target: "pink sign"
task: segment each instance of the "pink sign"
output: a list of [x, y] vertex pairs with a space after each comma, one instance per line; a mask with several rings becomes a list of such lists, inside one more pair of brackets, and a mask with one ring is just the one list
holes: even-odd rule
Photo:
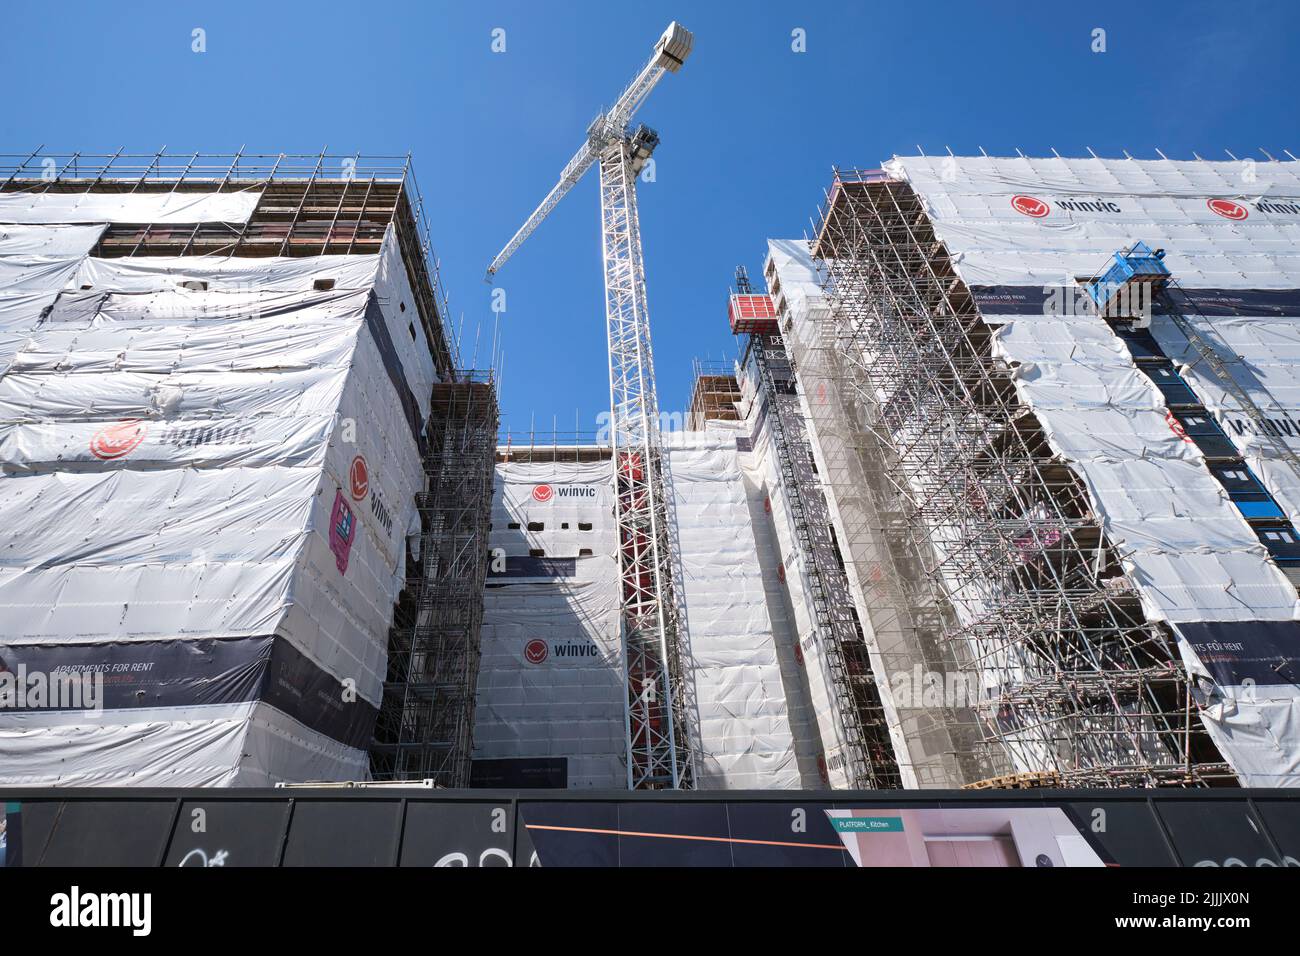
[[329, 539], [331, 549], [336, 557], [336, 564], [340, 573], [346, 573], [350, 552], [356, 533], [356, 520], [354, 512], [345, 500], [341, 490], [337, 490], [330, 522]]

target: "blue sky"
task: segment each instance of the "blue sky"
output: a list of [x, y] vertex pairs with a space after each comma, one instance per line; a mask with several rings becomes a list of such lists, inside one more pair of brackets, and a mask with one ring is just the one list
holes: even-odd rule
[[[738, 262], [759, 274], [766, 237], [804, 235], [834, 166], [875, 166], [893, 154], [937, 151], [1081, 155], [1089, 145], [1101, 155], [1216, 157], [1300, 151], [1295, 93], [1300, 54], [1300, 4], [1181, 3], [1142, 14], [1131, 4], [961, 4], [716, 2], [635, 4], [270, 2], [173, 3], [10, 5], [5, 11], [0, 53], [8, 81], [0, 123], [0, 152], [57, 151], [206, 151], [384, 153], [412, 152], [456, 322], [492, 324], [484, 267], [553, 184], [596, 110], [612, 101], [640, 67], [665, 24], [676, 16], [696, 34], [696, 48], [683, 71], [662, 81], [639, 116], [661, 134], [655, 181], [640, 187], [641, 214], [661, 406], [679, 410], [688, 399], [692, 357], [723, 359], [736, 353], [725, 319], [725, 293]], [[505, 289], [503, 416], [512, 432], [593, 430], [608, 397], [595, 173], [573, 191], [502, 272], [496, 284]], [[193, 28], [206, 30], [207, 52], [191, 52]], [[1092, 30], [1106, 30], [1106, 53], [1092, 53]], [[790, 49], [794, 29], [806, 31], [806, 53]], [[506, 52], [490, 49], [495, 28], [505, 29]]]

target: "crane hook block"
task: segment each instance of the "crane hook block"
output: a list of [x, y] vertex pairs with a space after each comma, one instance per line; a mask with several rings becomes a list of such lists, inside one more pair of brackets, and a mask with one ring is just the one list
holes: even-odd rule
[[670, 72], [677, 72], [691, 51], [693, 43], [693, 34], [675, 21], [672, 21], [654, 47], [655, 55], [654, 65], [662, 67]]

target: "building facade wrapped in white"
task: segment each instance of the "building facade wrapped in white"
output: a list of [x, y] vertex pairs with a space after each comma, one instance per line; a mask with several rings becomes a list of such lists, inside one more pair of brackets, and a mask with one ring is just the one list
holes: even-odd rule
[[0, 669], [30, 682], [38, 675], [84, 675], [103, 684], [94, 708], [58, 707], [27, 694], [0, 705], [0, 779], [7, 785], [265, 786], [280, 781], [363, 779], [385, 678], [388, 631], [406, 572], [408, 538], [420, 530], [415, 498], [423, 486], [421, 437], [437, 372], [393, 222], [362, 255], [319, 243], [321, 255], [211, 254], [101, 256], [111, 236], [202, 236], [207, 227], [244, 238], [269, 229], [249, 222], [263, 195], [251, 188], [232, 191], [7, 192], [0, 195], [0, 524]]

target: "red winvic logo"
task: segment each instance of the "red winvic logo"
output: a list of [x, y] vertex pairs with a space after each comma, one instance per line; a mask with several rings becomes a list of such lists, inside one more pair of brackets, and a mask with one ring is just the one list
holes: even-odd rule
[[366, 496], [369, 489], [369, 479], [367, 463], [362, 456], [358, 455], [352, 461], [349, 472], [350, 491], [355, 501], [362, 501]]
[[547, 659], [548, 653], [548, 647], [545, 641], [540, 639], [533, 639], [527, 643], [524, 650], [525, 658], [529, 663], [534, 665], [542, 663]]
[[1172, 432], [1185, 443], [1194, 444], [1194, 440], [1187, 435], [1185, 428], [1180, 420], [1174, 416], [1173, 411], [1166, 411], [1165, 415], [1165, 419]]
[[1244, 206], [1233, 201], [1224, 199], [1209, 199], [1207, 203], [1208, 208], [1213, 212], [1224, 218], [1235, 221], [1245, 220], [1249, 214], [1248, 209]]
[[1046, 202], [1030, 196], [1017, 195], [1012, 198], [1011, 203], [1014, 210], [1022, 214], [1034, 218], [1042, 218], [1050, 212], [1050, 206]]
[[546, 484], [542, 484], [534, 487], [532, 493], [533, 500], [544, 503], [550, 501], [553, 495], [553, 491], [550, 485]]
[[145, 438], [147, 431], [147, 423], [137, 419], [128, 419], [101, 427], [92, 437], [89, 444], [89, 449], [94, 456], [102, 460], [112, 460], [124, 457], [136, 448]]

